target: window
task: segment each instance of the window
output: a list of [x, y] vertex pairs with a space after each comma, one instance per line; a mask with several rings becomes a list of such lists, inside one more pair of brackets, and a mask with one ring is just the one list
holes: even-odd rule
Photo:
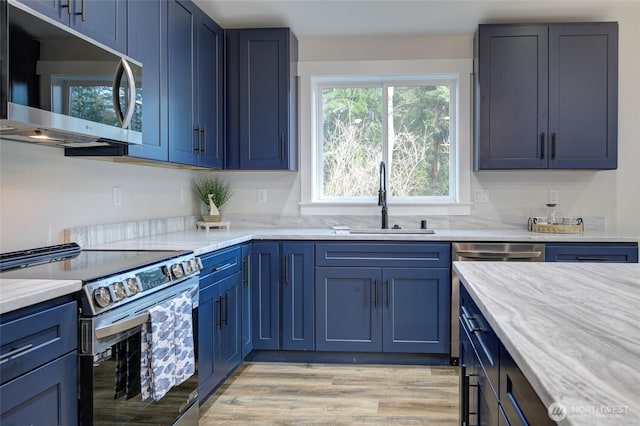
[[391, 200], [417, 202], [431, 202], [454, 201], [456, 197], [455, 170], [455, 116], [456, 78], [423, 78], [398, 79], [374, 78], [355, 80], [318, 79], [316, 92], [318, 103], [317, 110], [316, 163], [317, 201], [350, 202], [370, 202], [377, 194], [379, 187], [379, 168], [381, 160], [385, 162], [388, 175], [388, 193]]
[[[66, 111], [71, 116], [89, 120], [118, 127], [119, 123], [114, 109], [112, 95], [113, 91], [109, 80], [102, 81], [94, 79], [83, 81], [64, 81], [67, 95], [65, 99]], [[129, 128], [137, 131], [141, 131], [142, 125], [141, 121], [142, 115], [141, 107], [142, 103], [142, 90], [139, 86], [136, 90], [136, 103]], [[121, 108], [125, 109], [127, 104], [126, 97], [126, 87], [120, 87], [119, 91]]]
[[471, 99], [472, 61], [468, 59], [422, 59], [416, 60], [362, 61], [311, 61], [297, 63], [300, 82], [300, 214], [305, 215], [378, 215], [379, 163], [386, 162], [388, 179], [388, 202], [392, 216], [467, 215], [471, 213], [470, 193], [471, 181]]

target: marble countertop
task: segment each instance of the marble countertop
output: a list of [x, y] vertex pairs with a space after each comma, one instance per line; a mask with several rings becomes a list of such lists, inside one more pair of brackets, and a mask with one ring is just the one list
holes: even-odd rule
[[454, 262], [454, 267], [472, 296], [502, 342], [547, 407], [555, 402], [563, 404], [568, 410], [568, 417], [558, 424], [564, 425], [621, 425], [640, 424], [640, 334], [637, 329], [640, 322], [640, 264], [634, 264]]
[[82, 248], [109, 249], [149, 250], [171, 249], [192, 250], [197, 255], [252, 240], [302, 240], [325, 241], [350, 240], [357, 241], [491, 241], [526, 242], [638, 242], [638, 237], [604, 232], [587, 232], [579, 234], [553, 234], [535, 233], [524, 230], [493, 230], [489, 229], [469, 230], [436, 230], [434, 234], [338, 234], [332, 229], [293, 228], [289, 229], [265, 228], [230, 228], [232, 229], [189, 230], [143, 237], [95, 245]]
[[2, 314], [25, 307], [66, 295], [81, 290], [82, 282], [78, 280], [49, 280], [27, 279], [0, 279], [0, 314]]

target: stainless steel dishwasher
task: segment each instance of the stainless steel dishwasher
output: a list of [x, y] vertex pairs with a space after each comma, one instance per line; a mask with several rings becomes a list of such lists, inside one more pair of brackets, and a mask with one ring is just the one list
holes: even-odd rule
[[[538, 243], [511, 243], [489, 242], [460, 242], [452, 244], [452, 261], [486, 261], [527, 262], [544, 262], [545, 258], [545, 248], [544, 244]], [[459, 308], [459, 279], [455, 271], [452, 270], [451, 325], [451, 365], [458, 365], [459, 361], [459, 328], [458, 324]]]

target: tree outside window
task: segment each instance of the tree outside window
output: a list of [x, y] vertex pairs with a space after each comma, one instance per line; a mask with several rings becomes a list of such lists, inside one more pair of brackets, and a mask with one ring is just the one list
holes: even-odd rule
[[320, 146], [318, 162], [318, 199], [337, 201], [356, 200], [360, 197], [371, 197], [378, 193], [378, 172], [380, 161], [386, 161], [389, 178], [389, 193], [392, 198], [411, 200], [428, 200], [451, 199], [453, 190], [450, 173], [452, 158], [452, 123], [455, 89], [455, 81], [419, 81], [393, 82], [380, 81], [376, 82], [319, 84], [318, 91], [320, 97], [319, 120], [321, 124]]

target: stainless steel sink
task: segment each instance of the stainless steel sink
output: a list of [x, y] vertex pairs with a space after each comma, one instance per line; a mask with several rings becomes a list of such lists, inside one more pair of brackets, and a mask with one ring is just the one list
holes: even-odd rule
[[352, 234], [433, 234], [436, 232], [432, 229], [409, 229], [411, 228], [403, 229], [396, 229], [392, 228], [390, 229], [372, 228], [364, 229], [351, 229], [350, 232]]

